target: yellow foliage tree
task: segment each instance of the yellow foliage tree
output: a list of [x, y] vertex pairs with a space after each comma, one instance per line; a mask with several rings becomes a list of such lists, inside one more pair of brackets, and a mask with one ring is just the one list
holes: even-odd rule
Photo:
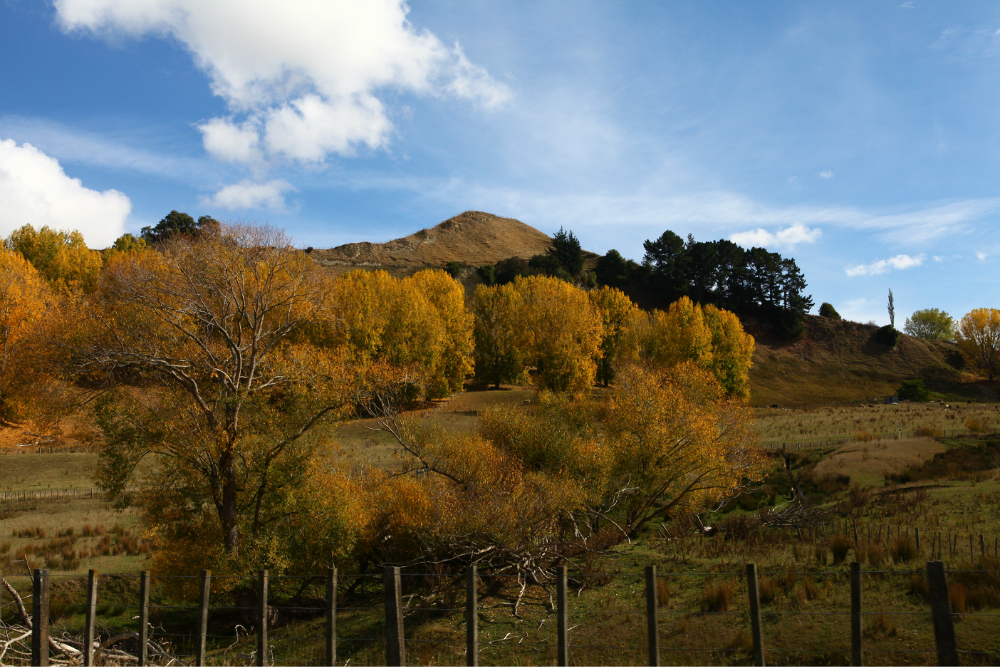
[[475, 370], [477, 378], [498, 388], [503, 383], [523, 384], [526, 380], [524, 372], [527, 361], [526, 354], [525, 332], [520, 323], [524, 304], [522, 295], [512, 283], [494, 286], [478, 285], [474, 293], [473, 306], [475, 345]]
[[633, 490], [622, 499], [622, 525], [633, 535], [652, 520], [665, 518], [683, 509], [690, 511], [729, 499], [747, 483], [760, 480], [766, 473], [766, 458], [752, 429], [753, 413], [740, 399], [727, 399], [723, 388], [711, 373], [688, 361], [669, 368], [629, 365], [620, 370], [604, 421], [615, 463], [612, 488], [630, 486]]
[[424, 270], [406, 279], [426, 298], [434, 309], [443, 329], [443, 338], [440, 342], [441, 349], [437, 365], [431, 372], [432, 381], [431, 392], [436, 395], [444, 395], [462, 390], [465, 379], [473, 370], [473, 316], [465, 306], [465, 291], [461, 284], [443, 270]]
[[75, 344], [81, 373], [98, 373], [117, 386], [96, 404], [96, 419], [106, 438], [100, 459], [99, 480], [115, 507], [138, 503], [145, 526], [162, 540], [156, 567], [172, 572], [189, 571], [197, 559], [212, 559], [212, 569], [242, 573], [258, 567], [284, 568], [288, 561], [279, 536], [288, 517], [299, 512], [296, 490], [302, 486], [316, 442], [304, 436], [340, 415], [349, 395], [350, 374], [339, 354], [298, 339], [296, 333], [327, 310], [328, 300], [309, 258], [290, 248], [286, 235], [264, 226], [223, 226], [217, 234], [173, 238], [161, 243], [158, 252], [119, 253], [110, 261], [98, 291], [87, 300], [93, 326]]
[[728, 395], [744, 397], [749, 395], [749, 374], [755, 342], [752, 336], [745, 333], [739, 320], [734, 314], [711, 305], [703, 307], [683, 296], [665, 312], [656, 310], [644, 317], [640, 316], [626, 336], [627, 358], [639, 359], [666, 367], [689, 362], [701, 368], [711, 370]]
[[56, 231], [46, 226], [37, 231], [29, 224], [13, 231], [6, 241], [7, 247], [18, 252], [58, 289], [82, 289], [89, 292], [96, 286], [102, 265], [100, 252], [89, 249], [81, 233], [77, 231]]
[[717, 308], [711, 304], [703, 308], [704, 320], [711, 333], [711, 345], [712, 351], [710, 368], [727, 394], [744, 398], [749, 397], [749, 371], [752, 366], [752, 357], [755, 346], [754, 338], [745, 332], [737, 316], [732, 312]]
[[540, 276], [516, 279], [514, 286], [524, 299], [520, 324], [524, 330], [527, 347], [533, 360], [537, 362], [541, 387], [553, 390], [578, 392], [592, 386], [596, 375], [598, 354], [603, 329], [601, 316], [584, 291], [560, 279]]
[[323, 320], [313, 327], [312, 339], [345, 351], [348, 357], [361, 366], [379, 359], [395, 365], [419, 368], [426, 381], [429, 396], [443, 396], [458, 390], [472, 369], [472, 317], [464, 307], [464, 292], [460, 284], [442, 271], [424, 271], [402, 280], [396, 279], [384, 271], [367, 272], [358, 270], [336, 277], [328, 287], [331, 306]]
[[992, 381], [1000, 371], [1000, 310], [991, 308], [979, 308], [971, 311], [958, 322], [956, 340], [961, 352], [968, 362]]
[[588, 291], [589, 299], [601, 315], [603, 325], [599, 359], [597, 363], [597, 380], [606, 387], [614, 380], [614, 367], [619, 361], [623, 340], [630, 328], [635, 326], [641, 311], [620, 289], [604, 286], [599, 289]]

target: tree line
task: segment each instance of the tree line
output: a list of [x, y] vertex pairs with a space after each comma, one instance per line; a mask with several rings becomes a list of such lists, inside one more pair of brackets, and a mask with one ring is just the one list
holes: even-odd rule
[[684, 296], [701, 305], [711, 305], [760, 322], [781, 338], [794, 338], [803, 332], [803, 318], [813, 306], [813, 299], [804, 293], [807, 286], [805, 278], [793, 259], [756, 247], [745, 249], [728, 240], [697, 242], [690, 234], [686, 241], [668, 229], [657, 239], [644, 241], [645, 254], [641, 263], [625, 258], [614, 248], [599, 259], [593, 272], [583, 271], [584, 261], [580, 242], [572, 232], [562, 229], [554, 235], [550, 250], [529, 259], [514, 257], [479, 268], [480, 275], [486, 285], [510, 283], [519, 277], [538, 275], [557, 277], [590, 288], [600, 285], [618, 289], [645, 306], [665, 309]]
[[[678, 512], [721, 502], [758, 476], [763, 464], [744, 397], [753, 342], [731, 313], [682, 298], [665, 311], [645, 313], [614, 287], [586, 290], [551, 276], [525, 276], [505, 285], [482, 286], [467, 305], [462, 286], [443, 270], [428, 270], [400, 279], [381, 271], [332, 274], [292, 247], [285, 233], [265, 226], [208, 224], [168, 229], [169, 221], [147, 239], [124, 236], [105, 252], [88, 251], [79, 234], [24, 227], [6, 240], [0, 254], [0, 388], [7, 420], [56, 420], [70, 413], [93, 422], [102, 433], [97, 480], [113, 507], [137, 506], [143, 526], [158, 541], [151, 567], [161, 573], [188, 573], [200, 567], [233, 574], [267, 568], [275, 572], [309, 572], [333, 559], [347, 571], [422, 560], [524, 573], [542, 570], [571, 551], [624, 540]], [[424, 427], [408, 408], [450, 394], [476, 378], [484, 383], [532, 380], [540, 389], [537, 407], [487, 410], [475, 432], [457, 434]], [[360, 417], [392, 439], [392, 457], [338, 443], [333, 426]]]

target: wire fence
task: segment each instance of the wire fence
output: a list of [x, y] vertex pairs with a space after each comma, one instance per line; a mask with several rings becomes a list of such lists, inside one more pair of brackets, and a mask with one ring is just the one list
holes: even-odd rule
[[739, 571], [663, 572], [652, 566], [636, 572], [609, 572], [559, 567], [529, 576], [470, 570], [461, 574], [422, 572], [392, 566], [377, 574], [339, 574], [334, 568], [318, 575], [270, 576], [266, 571], [246, 576], [97, 575], [54, 575], [45, 570], [4, 577], [0, 607], [0, 665], [90, 664], [197, 665], [496, 664], [992, 664], [1000, 662], [999, 612], [997, 599], [973, 600], [979, 588], [1000, 591], [1000, 569], [946, 569], [939, 560], [912, 570], [863, 570], [857, 562], [845, 568], [758, 570], [754, 563]]

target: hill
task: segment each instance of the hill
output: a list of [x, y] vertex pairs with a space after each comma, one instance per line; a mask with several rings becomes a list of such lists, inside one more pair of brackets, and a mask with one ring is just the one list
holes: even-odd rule
[[921, 378], [930, 389], [956, 399], [984, 401], [997, 399], [995, 388], [983, 382], [974, 382], [972, 377], [958, 369], [957, 347], [953, 343], [925, 340], [904, 335], [897, 348], [891, 349], [874, 340], [875, 326], [814, 316], [806, 316], [806, 331], [801, 339], [788, 343], [773, 341], [755, 331], [751, 322], [746, 328], [758, 338], [751, 371], [751, 403], [756, 406], [776, 404], [783, 406], [798, 406], [830, 403], [869, 402], [874, 398], [894, 394], [900, 382], [906, 379]]
[[[472, 267], [495, 263], [511, 257], [530, 258], [535, 255], [545, 253], [553, 241], [548, 235], [516, 219], [499, 217], [485, 212], [467, 211], [435, 226], [389, 242], [380, 244], [364, 242], [347, 244], [330, 249], [316, 249], [311, 252], [312, 259], [338, 273], [356, 269], [383, 269], [395, 275], [405, 275], [425, 268], [442, 268], [450, 261], [463, 262]], [[585, 251], [584, 257], [594, 264], [599, 255]]]

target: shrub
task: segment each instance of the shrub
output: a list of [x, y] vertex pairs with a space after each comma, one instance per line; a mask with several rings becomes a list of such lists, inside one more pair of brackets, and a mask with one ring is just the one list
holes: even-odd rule
[[932, 427], [918, 427], [915, 431], [917, 437], [942, 437], [943, 433], [939, 430]]
[[491, 264], [488, 264], [478, 267], [477, 273], [486, 286], [492, 286], [497, 283], [497, 279], [495, 267]]
[[832, 536], [829, 541], [829, 548], [833, 555], [833, 564], [837, 565], [844, 562], [851, 547], [851, 542], [846, 536], [838, 534]]
[[893, 348], [897, 345], [901, 337], [901, 333], [889, 324], [878, 329], [875, 334], [875, 340], [880, 343], [888, 347]]
[[980, 420], [973, 418], [968, 418], [965, 423], [966, 428], [974, 435], [978, 435], [984, 428], [983, 424]]
[[837, 320], [842, 320], [840, 315], [830, 303], [825, 302], [820, 305], [819, 311], [819, 316]]
[[445, 271], [450, 274], [452, 278], [458, 278], [462, 271], [467, 265], [467, 263], [463, 261], [449, 261], [444, 268]]
[[904, 380], [897, 389], [897, 393], [900, 400], [907, 400], [915, 402], [926, 402], [931, 399], [929, 392], [924, 385], [923, 379], [914, 379], [912, 380]]

